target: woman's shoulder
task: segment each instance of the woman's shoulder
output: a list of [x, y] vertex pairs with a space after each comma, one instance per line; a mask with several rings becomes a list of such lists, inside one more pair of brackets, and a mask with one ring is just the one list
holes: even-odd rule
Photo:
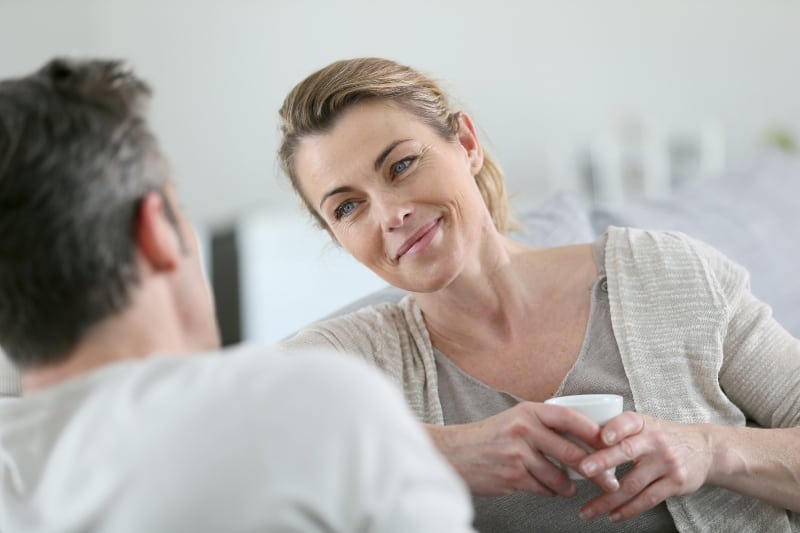
[[676, 285], [704, 287], [728, 299], [733, 298], [743, 290], [749, 287], [749, 275], [746, 269], [731, 260], [712, 246], [681, 232], [653, 230], [625, 227], [609, 227], [607, 233], [605, 264], [608, 274], [627, 281], [634, 277], [640, 286]]
[[711, 245], [678, 231], [653, 230], [629, 227], [618, 227], [610, 226], [606, 232], [606, 253], [612, 252], [615, 257], [628, 259], [632, 261], [651, 261], [656, 258], [667, 263], [685, 264], [686, 258], [694, 258], [700, 262], [706, 263], [711, 267], [715, 267], [721, 264], [736, 266], [734, 262], [725, 256]]

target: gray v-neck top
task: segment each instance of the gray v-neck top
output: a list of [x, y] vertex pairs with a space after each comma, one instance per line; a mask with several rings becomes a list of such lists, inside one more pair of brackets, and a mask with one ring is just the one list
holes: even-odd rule
[[[591, 481], [575, 481], [579, 491], [572, 498], [546, 497], [524, 492], [500, 497], [473, 497], [476, 515], [475, 526], [479, 531], [489, 533], [586, 531], [591, 532], [672, 532], [676, 530], [672, 517], [664, 503], [632, 520], [618, 524], [612, 523], [606, 516], [587, 522], [579, 517], [580, 506], [602, 492]], [[622, 395], [625, 410], [634, 410], [632, 394], [623, 366], [618, 346], [612, 329], [605, 272], [605, 246], [608, 234], [604, 234], [592, 244], [592, 252], [599, 275], [589, 288], [591, 295], [590, 314], [583, 343], [577, 359], [558, 388], [556, 396], [579, 394], [608, 393]], [[509, 393], [494, 389], [466, 373], [445, 355], [434, 349], [438, 379], [438, 389], [445, 424], [469, 423], [489, 417], [509, 408], [524, 400]], [[618, 477], [624, 474], [631, 466], [626, 465], [617, 469]]]

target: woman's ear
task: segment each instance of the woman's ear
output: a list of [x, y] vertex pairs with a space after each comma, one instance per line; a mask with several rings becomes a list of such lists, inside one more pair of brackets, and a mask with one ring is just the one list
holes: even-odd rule
[[181, 254], [181, 244], [175, 228], [169, 221], [165, 209], [163, 196], [157, 192], [150, 192], [143, 197], [140, 203], [136, 224], [135, 234], [138, 247], [142, 255], [153, 271], [174, 271], [178, 266]]
[[457, 137], [460, 145], [465, 149], [473, 176], [477, 174], [483, 166], [484, 158], [482, 147], [479, 141], [473, 122], [467, 113], [463, 112], [458, 112], [456, 116], [458, 127]]

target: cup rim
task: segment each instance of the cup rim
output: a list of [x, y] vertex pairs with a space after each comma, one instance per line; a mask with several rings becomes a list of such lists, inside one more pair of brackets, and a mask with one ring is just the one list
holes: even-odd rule
[[616, 403], [622, 403], [623, 397], [617, 394], [579, 394], [577, 395], [558, 396], [546, 399], [544, 403], [558, 405], [569, 407], [575, 407], [591, 405], [602, 405]]

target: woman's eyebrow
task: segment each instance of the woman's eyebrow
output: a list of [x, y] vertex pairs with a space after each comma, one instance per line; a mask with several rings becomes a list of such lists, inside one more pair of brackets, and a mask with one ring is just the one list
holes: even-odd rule
[[394, 148], [400, 144], [404, 142], [410, 141], [412, 139], [401, 139], [392, 142], [379, 154], [375, 161], [374, 166], [375, 172], [379, 171], [385, 160]]
[[355, 189], [349, 186], [341, 186], [327, 192], [322, 198], [319, 205], [320, 211], [322, 208], [322, 206], [326, 199], [334, 195], [345, 192], [351, 192]]

